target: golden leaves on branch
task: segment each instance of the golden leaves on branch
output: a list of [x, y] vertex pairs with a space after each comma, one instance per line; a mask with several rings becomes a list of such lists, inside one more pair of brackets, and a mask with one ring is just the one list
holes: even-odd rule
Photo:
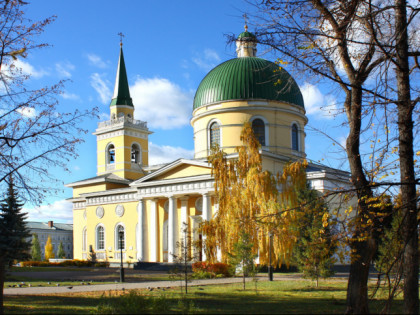
[[[298, 216], [293, 208], [297, 206], [297, 190], [306, 187], [306, 161], [298, 161], [285, 165], [281, 174], [276, 177], [267, 171], [263, 171], [261, 155], [259, 151], [260, 145], [254, 134], [250, 123], [245, 123], [241, 133], [241, 139], [243, 146], [237, 148], [238, 158], [228, 160], [225, 154], [217, 147], [212, 148], [212, 153], [208, 160], [212, 165], [212, 175], [215, 180], [215, 196], [219, 204], [218, 212], [211, 221], [203, 223], [200, 230], [206, 237], [205, 255], [209, 261], [215, 262], [217, 258], [217, 250], [220, 249], [222, 262], [227, 262], [228, 254], [232, 252], [234, 244], [238, 242], [241, 232], [247, 233], [253, 246], [253, 253], [259, 255], [260, 263], [265, 265], [268, 261], [269, 251], [269, 234], [273, 234], [273, 262], [277, 265], [289, 261], [296, 238], [295, 232], [290, 228]], [[278, 191], [277, 186], [280, 186], [282, 191]]]

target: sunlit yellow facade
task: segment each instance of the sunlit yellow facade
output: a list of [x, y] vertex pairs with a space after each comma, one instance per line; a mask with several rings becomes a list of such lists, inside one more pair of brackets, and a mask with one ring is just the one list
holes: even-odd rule
[[[94, 134], [97, 138], [97, 176], [66, 185], [73, 188], [73, 202], [74, 259], [87, 259], [93, 252], [99, 261], [120, 262], [122, 252], [124, 263], [147, 262], [172, 262], [177, 251], [176, 244], [183, 236], [185, 228], [194, 241], [200, 242], [201, 237], [196, 230], [201, 221], [208, 220], [217, 213], [218, 203], [214, 196], [214, 184], [207, 158], [212, 146], [217, 143], [230, 157], [235, 158], [236, 147], [241, 145], [240, 135], [243, 124], [250, 121], [261, 144], [261, 152], [264, 169], [277, 174], [288, 161], [305, 158], [305, 135], [304, 128], [307, 122], [302, 97], [295, 81], [285, 73], [285, 77], [293, 84], [292, 89], [299, 95], [286, 95], [283, 100], [280, 95], [262, 89], [257, 85], [251, 98], [237, 96], [219, 100], [215, 98], [209, 101], [208, 92], [219, 82], [204, 78], [197, 92], [191, 122], [194, 132], [195, 159], [179, 159], [162, 166], [149, 166], [148, 155], [148, 137], [150, 133], [146, 122], [134, 120], [134, 108], [129, 93], [124, 61], [121, 49], [114, 94], [110, 108], [110, 121], [98, 122], [98, 127]], [[265, 65], [266, 61], [255, 57], [256, 43], [251, 33], [245, 32], [238, 37], [238, 61], [250, 61]], [[313, 165], [312, 177], [319, 187], [330, 189], [333, 182], [346, 181], [343, 176], [328, 177]], [[205, 260], [204, 252], [199, 248], [195, 248], [194, 253], [197, 260]], [[217, 75], [226, 75], [221, 68], [216, 67]], [[241, 65], [240, 71], [247, 72], [247, 67]]]

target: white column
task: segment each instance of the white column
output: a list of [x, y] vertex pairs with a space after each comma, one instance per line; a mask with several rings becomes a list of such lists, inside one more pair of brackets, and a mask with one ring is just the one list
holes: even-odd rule
[[182, 230], [184, 224], [188, 225], [187, 209], [188, 205], [188, 197], [185, 197], [181, 198], [181, 220], [180, 229]]
[[140, 261], [144, 260], [144, 249], [143, 240], [144, 236], [143, 235], [144, 229], [143, 225], [144, 219], [144, 201], [140, 200], [137, 206], [138, 218], [138, 222], [137, 227], [138, 225], [137, 238], [137, 259]]
[[[183, 241], [183, 245], [186, 248], [188, 233], [189, 233], [187, 228], [188, 224], [188, 217], [187, 213], [188, 205], [188, 197], [182, 197], [181, 200], [181, 210], [180, 208], [181, 214], [181, 222], [179, 226], [179, 230], [180, 236], [179, 241]], [[187, 229], [187, 231], [184, 230]]]
[[150, 237], [150, 261], [153, 262], [157, 262], [157, 249], [158, 245], [157, 230], [157, 207], [156, 200], [150, 200], [150, 227], [149, 231]]
[[[211, 206], [209, 202], [210, 200], [208, 193], [204, 193], [202, 196], [203, 200], [202, 207], [202, 217], [203, 221], [209, 221], [211, 218]], [[206, 238], [203, 234], [202, 239], [203, 246], [202, 253], [202, 260], [205, 261], [206, 261], [206, 254], [204, 248]]]
[[175, 225], [177, 212], [176, 209], [176, 200], [174, 196], [170, 196], [168, 199], [168, 262], [172, 263], [174, 260], [173, 254], [175, 253]]
[[209, 221], [211, 218], [211, 207], [209, 203], [210, 199], [208, 193], [204, 193], [202, 196], [203, 200], [202, 209], [202, 215], [203, 221]]

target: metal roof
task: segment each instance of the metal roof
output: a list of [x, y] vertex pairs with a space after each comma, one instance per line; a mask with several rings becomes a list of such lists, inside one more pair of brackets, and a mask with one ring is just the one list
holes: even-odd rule
[[250, 38], [255, 40], [256, 38], [256, 37], [253, 33], [246, 31], [243, 32], [238, 35], [238, 39], [241, 39]]
[[73, 224], [55, 223], [54, 221], [53, 226], [54, 227], [49, 227], [48, 222], [40, 222], [30, 221], [26, 221], [26, 227], [29, 229], [35, 229], [54, 230], [61, 230], [72, 231], [73, 229]]
[[193, 108], [195, 109], [205, 105], [223, 101], [234, 100], [246, 100], [259, 99], [280, 101], [293, 104], [304, 107], [303, 97], [297, 84], [287, 71], [270, 61], [255, 57], [242, 57], [229, 60], [219, 65], [209, 72], [199, 85], [195, 95]]
[[124, 105], [133, 106], [132, 99], [130, 95], [128, 82], [126, 70], [123, 53], [122, 45], [120, 49], [120, 54], [117, 71], [113, 98], [112, 98], [110, 106], [117, 105]]

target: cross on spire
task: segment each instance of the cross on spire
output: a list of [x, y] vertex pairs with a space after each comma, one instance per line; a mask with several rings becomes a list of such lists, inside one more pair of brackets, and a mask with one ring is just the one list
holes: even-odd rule
[[245, 22], [245, 26], [244, 26], [246, 33], [248, 30], [248, 24], [247, 26], [248, 20], [248, 16], [245, 12], [243, 15], [243, 17]]
[[120, 46], [124, 45], [122, 43], [123, 37], [125, 37], [125, 35], [121, 32], [120, 32], [116, 35], [120, 36]]

